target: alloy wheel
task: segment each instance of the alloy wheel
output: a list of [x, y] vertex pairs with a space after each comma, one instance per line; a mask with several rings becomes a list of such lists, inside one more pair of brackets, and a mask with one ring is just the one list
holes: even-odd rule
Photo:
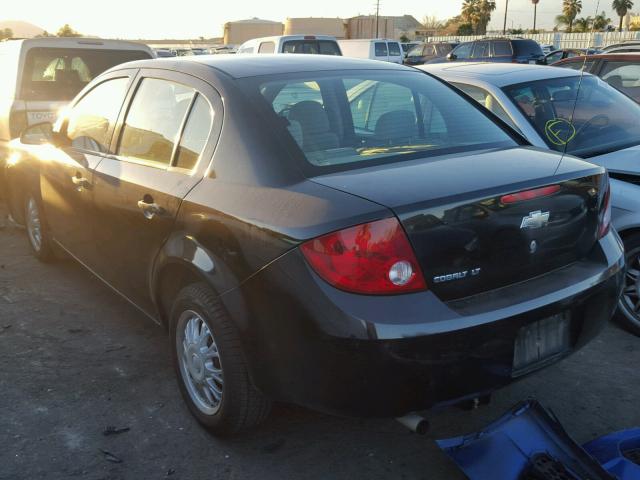
[[223, 372], [219, 352], [213, 335], [208, 325], [199, 313], [190, 310], [183, 312], [179, 319], [177, 325], [176, 345], [181, 375], [190, 397], [197, 408], [205, 415], [215, 415], [219, 410], [222, 402], [223, 392]]
[[624, 287], [622, 296], [620, 300], [620, 307], [626, 317], [640, 325], [640, 248], [636, 248], [627, 254], [627, 264]]

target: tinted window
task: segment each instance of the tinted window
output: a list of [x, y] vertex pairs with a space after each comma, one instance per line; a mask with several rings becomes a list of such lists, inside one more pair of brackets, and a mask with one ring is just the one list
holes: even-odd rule
[[493, 44], [494, 52], [494, 56], [498, 57], [499, 56], [512, 56], [513, 52], [512, 51], [510, 42], [506, 41], [494, 41]]
[[454, 46], [451, 44], [439, 44], [435, 46], [435, 55], [438, 56], [445, 56], [451, 52], [453, 50]]
[[388, 53], [387, 44], [383, 42], [376, 42], [375, 45], [375, 56], [388, 56]]
[[112, 130], [125, 97], [129, 78], [118, 78], [101, 83], [84, 96], [68, 113], [67, 135], [74, 147], [91, 151], [104, 153], [108, 152]]
[[275, 46], [274, 42], [264, 42], [260, 44], [259, 48], [258, 53], [274, 53], [275, 51]]
[[198, 94], [188, 118], [177, 152], [175, 166], [191, 170], [195, 167], [202, 152], [205, 146], [210, 133], [213, 120], [213, 113], [208, 101]]
[[466, 43], [459, 45], [452, 53], [456, 55], [456, 59], [467, 59], [471, 57], [471, 52], [473, 47], [473, 43]]
[[131, 104], [121, 135], [118, 155], [139, 160], [156, 162], [169, 165], [176, 138], [192, 99], [194, 93], [193, 89], [180, 84], [159, 79], [145, 78], [140, 85]]
[[94, 78], [113, 66], [130, 61], [150, 58], [149, 54], [143, 51], [75, 49], [33, 48], [27, 51], [22, 82], [22, 99], [29, 100], [67, 101], [72, 99]]
[[584, 71], [589, 72], [591, 69], [594, 63], [593, 61], [589, 61], [585, 62], [582, 58], [582, 60], [575, 61], [564, 63], [556, 65], [563, 68], [567, 68], [575, 70], [582, 70], [584, 65]]
[[518, 129], [517, 127], [495, 97], [489, 92], [479, 87], [471, 85], [459, 83], [454, 83], [454, 85], [490, 111], [513, 128]]
[[505, 88], [506, 92], [552, 149], [586, 157], [604, 151], [613, 151], [626, 146], [640, 143], [640, 107], [632, 100], [596, 77], [591, 76], [573, 77], [537, 81]]
[[[281, 135], [288, 135], [296, 142], [307, 161], [313, 166], [321, 167], [397, 160], [451, 153], [452, 149], [470, 151], [491, 146], [511, 146], [516, 144], [511, 137], [462, 97], [435, 79], [418, 73], [365, 71], [354, 74], [337, 75], [333, 73], [299, 74], [300, 80], [245, 79], [244, 83], [247, 87], [259, 92], [268, 105], [269, 118], [266, 124], [274, 127]], [[289, 92], [298, 90], [301, 85], [314, 85], [313, 92], [321, 102], [308, 97], [295, 103], [282, 102], [282, 92], [287, 92], [287, 98], [292, 98]], [[343, 109], [345, 98], [351, 108]]]
[[490, 45], [489, 42], [476, 42], [474, 47], [473, 50], [472, 57], [470, 58], [482, 58], [489, 57], [490, 55], [489, 49]]
[[416, 46], [409, 51], [407, 55], [409, 57], [418, 57], [429, 54], [429, 46]]
[[299, 40], [285, 41], [283, 47], [283, 53], [317, 54], [330, 55], [340, 55], [340, 51], [336, 42], [334, 41]]
[[527, 57], [534, 56], [543, 56], [542, 50], [540, 46], [536, 41], [532, 40], [514, 40], [512, 41], [516, 56], [523, 56]]
[[547, 64], [551, 64], [556, 62], [562, 59], [563, 57], [563, 51], [559, 51], [554, 53], [550, 54], [546, 57]]
[[389, 42], [388, 45], [389, 56], [399, 56], [401, 55], [401, 51], [400, 46], [398, 43], [394, 42]]
[[602, 78], [613, 86], [621, 86], [627, 88], [636, 87], [640, 87], [640, 63], [612, 62], [606, 62], [603, 68], [601, 75]]

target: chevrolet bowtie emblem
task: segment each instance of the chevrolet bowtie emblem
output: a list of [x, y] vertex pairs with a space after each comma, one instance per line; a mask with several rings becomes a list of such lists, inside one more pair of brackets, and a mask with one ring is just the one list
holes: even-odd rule
[[523, 217], [520, 228], [523, 229], [529, 228], [534, 229], [538, 229], [548, 225], [550, 216], [550, 212], [542, 212], [541, 210], [532, 212], [527, 216]]

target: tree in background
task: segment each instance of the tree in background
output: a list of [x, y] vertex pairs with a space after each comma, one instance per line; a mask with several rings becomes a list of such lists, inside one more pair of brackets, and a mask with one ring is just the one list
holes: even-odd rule
[[563, 24], [568, 26], [567, 30], [568, 34], [572, 32], [573, 24], [575, 19], [582, 9], [582, 4], [581, 0], [563, 0], [563, 4], [562, 9], [563, 14], [555, 18], [558, 24]]
[[592, 24], [593, 28], [597, 31], [602, 31], [606, 30], [611, 22], [611, 19], [607, 17], [605, 11], [602, 11], [600, 14], [595, 16]]
[[59, 37], [79, 37], [83, 35], [71, 28], [69, 24], [66, 24], [58, 30], [57, 35]]
[[490, 21], [492, 12], [496, 9], [496, 5], [495, 0], [464, 0], [462, 8], [461, 17], [464, 23], [472, 25], [473, 33], [480, 35], [486, 34], [487, 27]]
[[619, 27], [619, 31], [622, 32], [623, 24], [624, 17], [627, 15], [628, 11], [632, 9], [634, 4], [632, 0], [613, 0], [612, 4], [612, 8], [616, 11], [616, 13], [620, 18]]
[[422, 24], [425, 30], [437, 32], [443, 29], [445, 25], [442, 21], [438, 20], [438, 18], [434, 16], [430, 16], [426, 15], [428, 16], [423, 17]]
[[582, 17], [575, 20], [573, 24], [573, 32], [581, 33], [590, 32], [593, 21], [591, 17], [586, 18]]
[[3, 28], [5, 29], [0, 29], [0, 40], [12, 38], [13, 36], [13, 32], [11, 28]]

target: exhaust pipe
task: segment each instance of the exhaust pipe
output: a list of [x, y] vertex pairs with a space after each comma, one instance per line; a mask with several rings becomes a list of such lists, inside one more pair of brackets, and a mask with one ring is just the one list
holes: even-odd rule
[[396, 418], [398, 422], [413, 432], [418, 434], [423, 435], [427, 433], [430, 427], [428, 420], [424, 417], [415, 413], [411, 413], [402, 417]]

